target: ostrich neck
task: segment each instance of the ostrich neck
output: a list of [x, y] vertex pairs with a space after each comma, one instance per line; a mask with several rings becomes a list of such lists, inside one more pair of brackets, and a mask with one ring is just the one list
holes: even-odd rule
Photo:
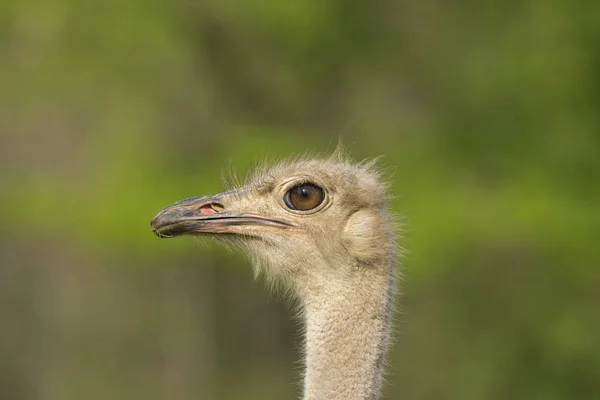
[[340, 280], [329, 280], [326, 285], [307, 293], [305, 298], [306, 332], [306, 368], [304, 388], [304, 400], [373, 400], [378, 399], [389, 340], [390, 324], [394, 286], [393, 265], [384, 270], [367, 268], [358, 268], [353, 276]]

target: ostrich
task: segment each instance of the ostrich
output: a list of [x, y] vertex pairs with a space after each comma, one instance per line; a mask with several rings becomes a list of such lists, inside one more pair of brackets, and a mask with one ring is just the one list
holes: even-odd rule
[[305, 329], [304, 400], [374, 400], [379, 398], [383, 372], [390, 335], [390, 322], [395, 291], [396, 259], [397, 250], [393, 220], [388, 212], [386, 188], [373, 162], [352, 163], [340, 154], [321, 159], [295, 159], [282, 162], [273, 167], [260, 167], [244, 185], [239, 185], [221, 194], [189, 198], [166, 207], [157, 213], [151, 221], [153, 232], [162, 239], [186, 234], [215, 236], [229, 239], [249, 254], [257, 275], [263, 274], [271, 281], [278, 282], [298, 300]]

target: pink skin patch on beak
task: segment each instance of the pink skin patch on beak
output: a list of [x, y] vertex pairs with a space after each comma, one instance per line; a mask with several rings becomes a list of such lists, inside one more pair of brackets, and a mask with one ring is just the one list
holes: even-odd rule
[[212, 205], [208, 204], [201, 207], [200, 208], [200, 213], [205, 215], [214, 214], [218, 212], [212, 208]]

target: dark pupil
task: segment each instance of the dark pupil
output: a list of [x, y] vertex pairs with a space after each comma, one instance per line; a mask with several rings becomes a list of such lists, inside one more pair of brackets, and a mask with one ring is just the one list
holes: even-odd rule
[[315, 185], [311, 184], [302, 184], [292, 189], [289, 193], [289, 202], [288, 206], [291, 208], [303, 211], [312, 209], [318, 206], [324, 200], [324, 194], [322, 189]]
[[312, 190], [305, 187], [303, 187], [300, 189], [300, 193], [302, 197], [306, 199], [307, 198], [311, 195], [312, 191]]

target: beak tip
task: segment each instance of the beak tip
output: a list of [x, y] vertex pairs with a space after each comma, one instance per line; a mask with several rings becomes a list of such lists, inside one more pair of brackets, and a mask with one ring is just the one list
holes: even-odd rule
[[153, 227], [152, 226], [152, 230], [155, 235], [159, 238], [172, 238], [173, 236], [162, 233], [157, 229]]
[[158, 238], [167, 238], [171, 237], [160, 232], [160, 226], [157, 225], [158, 219], [160, 213], [151, 219], [150, 224], [152, 231]]

